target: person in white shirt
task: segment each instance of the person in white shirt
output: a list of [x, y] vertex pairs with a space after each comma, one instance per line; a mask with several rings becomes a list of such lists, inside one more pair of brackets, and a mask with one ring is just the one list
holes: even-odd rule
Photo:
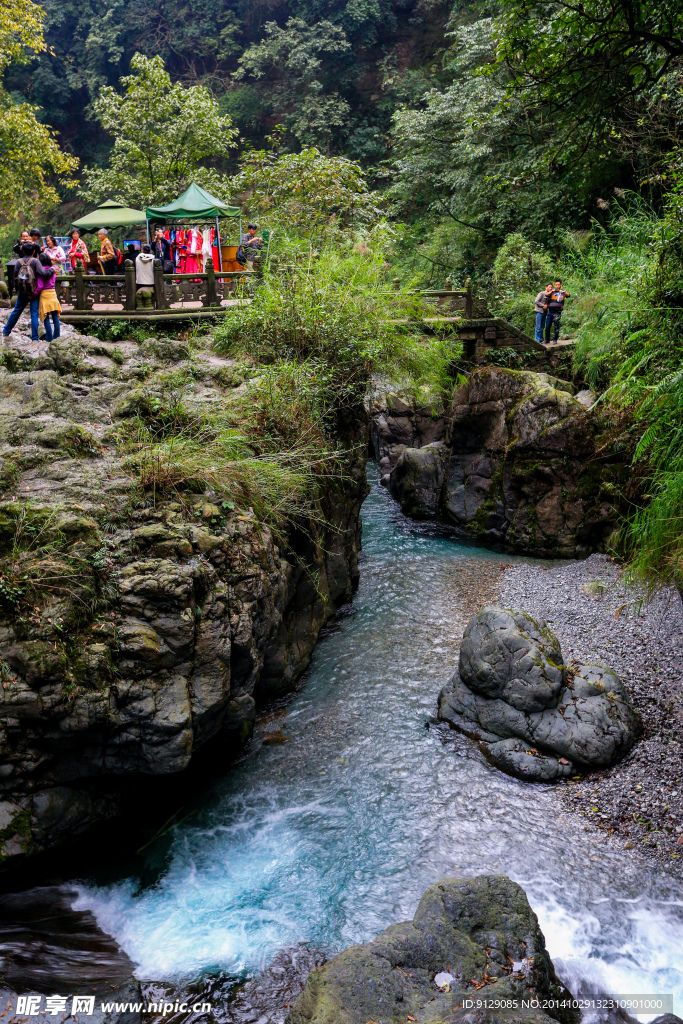
[[137, 287], [149, 287], [154, 285], [154, 267], [155, 257], [149, 244], [144, 244], [141, 252], [138, 256], [135, 262], [136, 283]]

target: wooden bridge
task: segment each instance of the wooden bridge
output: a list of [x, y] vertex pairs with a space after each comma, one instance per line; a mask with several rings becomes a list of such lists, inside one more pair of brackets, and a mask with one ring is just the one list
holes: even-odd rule
[[[481, 364], [488, 361], [489, 350], [507, 348], [536, 357], [539, 363], [545, 362], [560, 349], [572, 345], [573, 341], [558, 342], [557, 346], [540, 343], [524, 332], [503, 320], [492, 315], [485, 299], [475, 296], [469, 278], [464, 289], [453, 289], [448, 278], [444, 288], [427, 290], [419, 293], [427, 298], [435, 301], [435, 316], [420, 317], [419, 323], [425, 333], [443, 336], [454, 333], [463, 341], [465, 358], [470, 362]], [[416, 323], [405, 319], [396, 323]]]
[[121, 319], [133, 322], [142, 321], [164, 321], [168, 322], [207, 319], [222, 315], [232, 306], [251, 297], [245, 282], [256, 275], [251, 271], [215, 271], [210, 257], [203, 273], [179, 274], [164, 274], [160, 260], [155, 260], [153, 286], [136, 286], [134, 262], [126, 261], [123, 275], [87, 275], [79, 264], [74, 274], [60, 275], [56, 281], [57, 296], [63, 308], [62, 319], [67, 323], [83, 327], [97, 318]]

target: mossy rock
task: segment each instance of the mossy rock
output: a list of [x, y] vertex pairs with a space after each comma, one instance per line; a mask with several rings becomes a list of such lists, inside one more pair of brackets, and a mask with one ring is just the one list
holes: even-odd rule
[[[572, 998], [556, 975], [536, 918], [522, 888], [503, 874], [462, 879], [445, 879], [430, 887], [422, 897], [412, 922], [392, 925], [370, 943], [349, 948], [311, 972], [304, 991], [287, 1018], [287, 1024], [404, 1024], [407, 1019], [436, 1022], [454, 1019], [465, 994], [494, 1001], [503, 1000], [517, 1007], [495, 1017], [511, 1024], [549, 1024], [553, 1019], [564, 1024], [577, 1024], [579, 1012], [561, 1006]], [[551, 1003], [548, 1014], [522, 1006], [534, 999]]]

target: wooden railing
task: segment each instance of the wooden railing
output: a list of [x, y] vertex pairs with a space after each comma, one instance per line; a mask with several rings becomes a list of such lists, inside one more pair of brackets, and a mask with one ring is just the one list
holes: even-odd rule
[[[171, 308], [174, 303], [201, 303], [201, 308], [217, 308], [224, 299], [239, 297], [240, 282], [255, 275], [248, 271], [214, 271], [213, 262], [209, 257], [204, 273], [176, 274], [164, 274], [160, 260], [155, 260], [153, 285], [154, 307], [160, 310]], [[77, 311], [93, 311], [94, 305], [121, 305], [125, 311], [135, 311], [137, 287], [135, 277], [135, 264], [131, 261], [125, 261], [123, 275], [87, 275], [79, 265], [74, 273], [58, 276], [55, 286], [59, 300]]]

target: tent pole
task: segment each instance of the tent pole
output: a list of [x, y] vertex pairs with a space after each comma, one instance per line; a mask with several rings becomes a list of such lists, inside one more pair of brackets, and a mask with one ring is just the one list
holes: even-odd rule
[[151, 243], [150, 242], [150, 240], [149, 219], [146, 219], [146, 232], [147, 244]]
[[219, 265], [217, 269], [222, 273], [222, 255], [220, 234], [219, 225], [219, 220], [216, 214], [216, 227], [217, 243], [218, 259]]
[[241, 214], [240, 212], [239, 221], [239, 232], [238, 245], [240, 245], [242, 241], [242, 219]]

